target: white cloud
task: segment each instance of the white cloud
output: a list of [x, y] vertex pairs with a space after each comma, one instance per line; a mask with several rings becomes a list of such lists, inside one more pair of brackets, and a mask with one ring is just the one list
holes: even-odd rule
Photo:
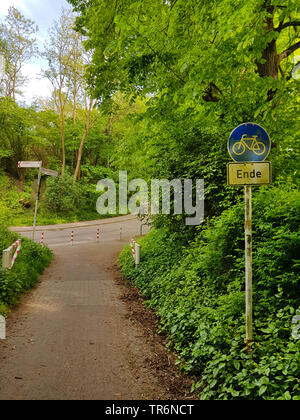
[[[39, 26], [39, 31], [36, 35], [39, 49], [42, 51], [45, 42], [47, 42], [48, 28], [53, 25], [53, 21], [59, 17], [62, 7], [66, 8], [70, 8], [70, 6], [66, 0], [0, 0], [0, 20], [3, 20], [6, 15], [10, 6], [16, 7], [26, 18], [34, 21]], [[40, 73], [42, 68], [44, 69], [48, 66], [46, 60], [40, 57], [33, 60], [22, 67], [22, 74], [30, 79], [26, 85], [22, 90], [23, 95], [18, 97], [19, 100], [24, 101], [28, 104], [31, 104], [32, 100], [38, 97], [46, 98], [50, 96], [52, 86], [48, 80], [41, 77]]]
[[29, 12], [28, 11], [28, 9], [26, 5], [26, 0], [1, 0], [0, 3], [0, 15], [6, 16], [7, 14], [7, 12], [10, 6], [14, 6], [15, 7], [21, 11], [25, 13]]
[[22, 95], [17, 97], [17, 99], [25, 101], [29, 106], [33, 101], [34, 99], [39, 98], [45, 98], [50, 97], [52, 88], [50, 81], [48, 79], [44, 78], [40, 75], [41, 71], [41, 67], [36, 64], [29, 63], [24, 65], [22, 72], [24, 76], [28, 77], [28, 82], [22, 89]]

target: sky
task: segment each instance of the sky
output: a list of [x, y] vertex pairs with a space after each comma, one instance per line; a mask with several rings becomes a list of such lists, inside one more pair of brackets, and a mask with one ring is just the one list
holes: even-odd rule
[[[9, 7], [13, 6], [19, 10], [26, 18], [34, 21], [39, 26], [39, 32], [37, 33], [38, 45], [41, 52], [43, 50], [43, 46], [47, 38], [49, 28], [53, 25], [53, 21], [59, 18], [62, 8], [68, 9], [72, 6], [65, 0], [0, 0], [0, 20], [4, 21], [6, 15]], [[45, 98], [50, 96], [51, 88], [50, 82], [40, 76], [41, 69], [47, 69], [47, 62], [41, 58], [37, 58], [24, 65], [23, 74], [29, 78], [29, 81], [23, 91], [22, 97], [18, 96], [16, 100], [26, 102], [29, 106], [36, 97], [40, 97]]]

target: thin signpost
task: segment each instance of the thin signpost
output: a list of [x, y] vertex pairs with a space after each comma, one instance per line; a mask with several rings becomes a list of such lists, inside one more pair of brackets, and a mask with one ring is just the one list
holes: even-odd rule
[[40, 187], [42, 171], [42, 167], [40, 165], [38, 175], [38, 181], [36, 197], [35, 203], [34, 220], [33, 226], [32, 239], [33, 240], [35, 239], [36, 221], [37, 217], [38, 203], [40, 191]]
[[59, 175], [60, 174], [56, 171], [50, 170], [51, 169], [42, 168], [42, 161], [19, 161], [18, 164], [18, 168], [37, 168], [39, 169], [38, 173], [38, 177], [37, 190], [35, 204], [34, 217], [32, 235], [32, 240], [36, 239], [35, 238], [36, 224], [37, 216], [38, 204], [40, 192], [41, 176], [43, 175], [54, 176], [58, 177]]
[[252, 326], [253, 320], [252, 321], [253, 314], [252, 281], [252, 187], [248, 185], [244, 187], [245, 191], [245, 287], [246, 297], [245, 301], [246, 305], [246, 344], [247, 354], [251, 346], [253, 338]]
[[245, 213], [245, 222], [244, 226], [245, 236], [245, 307], [246, 323], [245, 327], [246, 333], [246, 353], [248, 354], [251, 350], [251, 344], [253, 340], [253, 298], [252, 283], [253, 279], [252, 270], [252, 244], [253, 240], [252, 233], [252, 185], [260, 186], [271, 183], [271, 166], [270, 162], [264, 162], [270, 151], [271, 143], [268, 135], [264, 129], [257, 124], [249, 123], [245, 123], [235, 128], [230, 135], [228, 143], [228, 150], [229, 154], [234, 161], [227, 164], [227, 183], [231, 186], [243, 186], [245, 199], [244, 209]]

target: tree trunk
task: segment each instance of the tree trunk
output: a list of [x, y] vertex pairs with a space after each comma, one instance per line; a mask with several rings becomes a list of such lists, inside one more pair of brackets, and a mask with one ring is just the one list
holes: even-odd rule
[[[258, 74], [262, 77], [271, 77], [278, 80], [279, 64], [279, 57], [277, 53], [276, 42], [275, 38], [267, 44], [265, 48], [262, 52], [262, 57], [263, 63], [258, 62], [256, 63], [257, 67]], [[274, 6], [270, 5], [269, 0], [265, 0], [264, 7], [267, 11], [269, 16], [266, 18], [265, 31], [265, 37], [271, 32], [275, 31], [274, 24]]]
[[83, 134], [79, 148], [78, 153], [76, 168], [75, 168], [73, 181], [76, 182], [79, 175], [81, 161], [83, 149], [84, 144], [88, 133], [88, 129], [86, 128], [85, 132]]
[[62, 115], [61, 128], [61, 134], [62, 152], [62, 175], [64, 174], [65, 170], [66, 161], [65, 146], [65, 128], [64, 119], [64, 115]]
[[262, 59], [266, 62], [262, 63], [257, 63], [257, 67], [260, 77], [271, 77], [275, 79], [278, 79], [279, 64], [279, 57], [277, 53], [276, 45], [276, 41], [274, 39], [273, 41], [269, 43], [262, 53]]
[[20, 181], [19, 186], [22, 191], [24, 191], [25, 187], [25, 174], [24, 169], [22, 170], [23, 169], [19, 169], [17, 170], [18, 174], [19, 180]]
[[72, 114], [73, 124], [75, 125], [77, 114], [77, 90], [76, 86], [74, 86], [73, 93], [73, 105]]
[[60, 111], [60, 127], [61, 137], [62, 157], [62, 167], [61, 171], [62, 175], [64, 174], [65, 170], [66, 161], [65, 146], [65, 120], [64, 105], [62, 97], [62, 93], [60, 89], [59, 95]]
[[12, 99], [15, 100], [15, 96], [16, 84], [16, 75], [14, 74], [13, 82], [12, 93]]
[[113, 125], [114, 114], [112, 109], [111, 112], [109, 122], [108, 131], [108, 135], [110, 138], [111, 140]]
[[79, 175], [81, 161], [84, 144], [90, 128], [90, 118], [93, 104], [93, 100], [91, 98], [90, 101], [87, 112], [86, 127], [82, 137], [81, 140], [78, 152], [77, 161], [73, 179], [73, 180], [75, 184], [77, 180]]

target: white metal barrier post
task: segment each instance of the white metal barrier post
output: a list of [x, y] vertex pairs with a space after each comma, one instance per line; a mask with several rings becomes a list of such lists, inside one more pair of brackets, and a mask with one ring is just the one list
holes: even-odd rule
[[8, 249], [3, 250], [2, 261], [2, 267], [6, 269], [10, 269], [11, 265], [12, 253], [12, 248], [8, 248]]
[[140, 263], [140, 254], [141, 246], [137, 243], [135, 243], [135, 261], [136, 269]]
[[[11, 269], [13, 266], [20, 251], [21, 247], [21, 239], [19, 239], [7, 249], [3, 250], [2, 263], [3, 268], [7, 269]], [[15, 247], [17, 249], [12, 257], [12, 252]]]
[[5, 317], [0, 315], [0, 340], [5, 340], [6, 338], [6, 322]]
[[141, 246], [133, 239], [131, 239], [130, 244], [131, 250], [135, 263], [136, 269], [140, 263]]
[[135, 241], [132, 239], [130, 242], [131, 251], [134, 259], [135, 261], [135, 245], [134, 247]]
[[21, 240], [19, 240], [16, 242], [16, 246], [17, 248], [11, 262], [11, 268], [12, 268], [15, 262], [17, 257], [19, 254], [21, 247]]

